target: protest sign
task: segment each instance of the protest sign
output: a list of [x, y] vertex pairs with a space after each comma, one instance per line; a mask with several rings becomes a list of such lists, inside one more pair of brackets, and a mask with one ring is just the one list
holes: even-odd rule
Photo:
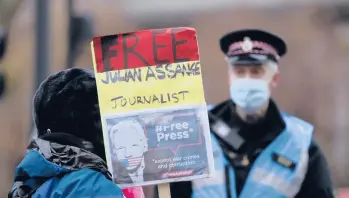
[[109, 168], [113, 176], [113, 181], [121, 187], [128, 187], [190, 180], [209, 177], [213, 171], [213, 159], [206, 105], [204, 95], [196, 35], [196, 31], [191, 28], [168, 28], [164, 29], [145, 30], [136, 32], [105, 36], [94, 38], [91, 44], [96, 78], [107, 160]]

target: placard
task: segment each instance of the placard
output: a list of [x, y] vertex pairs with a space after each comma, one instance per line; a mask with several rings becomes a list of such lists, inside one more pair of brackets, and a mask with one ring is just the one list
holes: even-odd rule
[[128, 187], [189, 180], [209, 177], [213, 170], [213, 160], [207, 112], [203, 88], [200, 62], [195, 29], [190, 28], [168, 28], [164, 29], [145, 30], [136, 32], [105, 36], [94, 38], [91, 45], [93, 54], [94, 68], [96, 78], [107, 160], [110, 171], [113, 176], [113, 181], [121, 187]]

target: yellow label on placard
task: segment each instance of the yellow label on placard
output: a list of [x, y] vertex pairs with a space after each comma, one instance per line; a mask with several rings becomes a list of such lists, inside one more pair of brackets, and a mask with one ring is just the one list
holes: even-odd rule
[[101, 73], [97, 73], [96, 79], [99, 93], [99, 102], [101, 113], [102, 115], [136, 110], [149, 109], [172, 106], [175, 105], [188, 105], [201, 104], [205, 102], [203, 89], [202, 85], [201, 66], [199, 61], [193, 61], [183, 63], [153, 66], [107, 72]]

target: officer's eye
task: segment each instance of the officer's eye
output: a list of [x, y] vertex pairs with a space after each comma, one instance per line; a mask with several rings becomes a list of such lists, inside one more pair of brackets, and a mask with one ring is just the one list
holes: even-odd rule
[[253, 67], [252, 69], [251, 67], [250, 73], [253, 75], [259, 75], [264, 74], [264, 69], [261, 67]]
[[251, 73], [259, 73], [263, 70], [260, 69], [262, 68], [256, 67], [251, 69]]
[[234, 73], [238, 75], [244, 75], [246, 72], [245, 68], [235, 67], [234, 68]]

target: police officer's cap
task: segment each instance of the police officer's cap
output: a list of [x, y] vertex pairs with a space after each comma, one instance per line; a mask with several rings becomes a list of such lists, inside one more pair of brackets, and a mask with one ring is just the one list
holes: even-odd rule
[[243, 30], [232, 32], [225, 35], [220, 39], [220, 47], [222, 51], [228, 58], [230, 63], [236, 65], [259, 65], [263, 64], [267, 61], [270, 60], [278, 62], [279, 58], [285, 55], [287, 51], [287, 47], [284, 41], [279, 37], [275, 35], [265, 31], [252, 29]]

